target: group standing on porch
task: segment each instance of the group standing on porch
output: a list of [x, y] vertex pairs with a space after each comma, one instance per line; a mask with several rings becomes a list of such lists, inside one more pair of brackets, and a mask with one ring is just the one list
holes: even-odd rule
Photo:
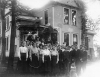
[[[42, 71], [43, 72], [50, 72], [54, 74], [56, 73], [54, 73], [56, 69], [60, 71], [61, 72], [69, 73], [71, 69], [71, 64], [74, 63], [75, 63], [76, 68], [76, 72], [78, 76], [79, 76], [79, 75], [81, 71], [82, 68], [84, 72], [85, 67], [86, 69], [87, 57], [87, 53], [85, 49], [85, 46], [81, 45], [80, 44], [80, 49], [78, 49], [76, 44], [71, 46], [66, 46], [65, 42], [63, 45], [55, 44], [52, 45], [51, 43], [46, 43], [45, 45], [45, 43], [42, 39], [41, 43], [38, 38], [37, 40], [32, 42], [33, 41], [24, 41], [19, 48], [19, 52], [18, 52], [20, 64], [19, 64], [18, 68], [20, 67], [23, 72], [32, 71], [34, 71], [34, 73]], [[66, 70], [67, 72], [64, 71]]]

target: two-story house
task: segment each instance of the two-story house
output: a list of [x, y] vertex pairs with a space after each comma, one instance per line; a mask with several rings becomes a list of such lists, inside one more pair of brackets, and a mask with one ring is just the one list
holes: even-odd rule
[[[19, 20], [17, 24], [16, 22], [16, 27], [19, 27], [17, 28], [16, 29], [15, 46], [15, 52], [17, 52], [21, 42], [26, 39], [27, 36], [23, 36], [26, 35], [27, 35], [29, 30], [34, 30], [34, 26], [37, 25], [36, 22], [39, 22], [37, 18], [41, 18], [41, 25], [43, 25], [50, 24], [57, 32], [55, 33], [56, 39], [59, 43], [61, 45], [62, 45], [64, 41], [65, 42], [70, 46], [76, 43], [77, 43], [78, 47], [81, 45], [81, 25], [82, 27], [81, 22], [81, 11], [77, 5], [74, 0], [61, 0], [63, 1], [54, 2], [56, 1], [51, 2], [43, 8], [35, 10], [33, 9], [31, 13], [34, 15], [32, 16], [31, 17], [29, 14], [25, 15], [26, 14], [22, 15], [19, 15], [18, 18]], [[6, 20], [6, 29], [5, 33], [6, 37], [6, 56], [9, 56], [10, 42], [11, 26], [11, 12], [8, 7], [8, 9], [4, 9], [6, 10], [5, 14]], [[29, 15], [30, 16], [26, 16], [28, 15]]]

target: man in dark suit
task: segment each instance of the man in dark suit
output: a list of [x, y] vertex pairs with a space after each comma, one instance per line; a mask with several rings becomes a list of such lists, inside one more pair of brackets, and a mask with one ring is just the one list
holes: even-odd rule
[[69, 72], [71, 70], [71, 66], [73, 62], [74, 64], [75, 54], [75, 46], [73, 45], [72, 44], [71, 49], [69, 53], [69, 62], [70, 60], [69, 67]]
[[82, 46], [81, 56], [80, 54], [81, 58], [81, 68], [83, 71], [83, 73], [86, 67], [87, 61], [87, 53], [84, 46], [83, 48]]
[[73, 60], [75, 60], [76, 72], [77, 76], [79, 76], [81, 72], [81, 59], [80, 61], [81, 57], [82, 46], [81, 44], [80, 49], [77, 49], [77, 46], [75, 46], [75, 59]]
[[64, 56], [63, 51], [64, 50], [60, 48], [58, 51], [59, 55], [59, 60], [58, 64], [59, 62], [59, 68], [61, 72], [64, 68], [63, 57], [64, 59], [63, 54]]
[[64, 67], [67, 72], [69, 72], [69, 68], [70, 58], [70, 46], [68, 46], [64, 49], [66, 50], [62, 53], [64, 54], [63, 57]]

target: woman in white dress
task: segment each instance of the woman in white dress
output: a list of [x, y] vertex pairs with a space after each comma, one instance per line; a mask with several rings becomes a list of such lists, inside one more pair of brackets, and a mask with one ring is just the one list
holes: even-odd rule
[[45, 72], [49, 72], [50, 71], [50, 67], [51, 63], [50, 65], [51, 58], [51, 54], [50, 51], [47, 46], [44, 46], [42, 52], [42, 58], [44, 69]]
[[25, 41], [21, 47], [19, 47], [19, 59], [21, 63], [21, 67], [23, 72], [26, 72], [27, 63], [28, 55], [28, 49], [26, 45], [26, 43]]
[[39, 50], [36, 46], [36, 43], [32, 43], [34, 44], [30, 47], [30, 59], [31, 61], [30, 66], [36, 68], [40, 67], [39, 66]]
[[57, 47], [53, 46], [53, 49], [51, 51], [51, 64], [52, 72], [54, 73], [57, 68], [57, 66], [59, 59], [59, 54], [57, 50]]

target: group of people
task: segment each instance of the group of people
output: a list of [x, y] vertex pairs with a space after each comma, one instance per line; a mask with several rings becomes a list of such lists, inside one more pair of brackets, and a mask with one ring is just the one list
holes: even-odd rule
[[51, 45], [50, 43], [46, 44], [42, 43], [44, 42], [36, 41], [34, 42], [26, 41], [24, 42], [23, 42], [21, 46], [19, 48], [19, 53], [18, 51], [19, 57], [19, 63], [20, 63], [18, 67], [22, 67], [21, 68], [22, 71], [26, 71], [32, 69], [33, 72], [33, 69], [35, 73], [38, 69], [38, 71], [50, 72], [55, 73], [53, 72], [57, 69], [61, 71], [67, 71], [66, 73], [68, 72], [69, 73], [71, 69], [71, 64], [74, 63], [75, 63], [76, 68], [76, 72], [78, 76], [79, 75], [81, 71], [81, 67], [84, 70], [86, 66], [87, 60], [87, 52], [85, 51], [85, 47], [81, 45], [79, 50], [77, 47], [77, 45], [68, 46], [64, 45], [61, 45], [63, 46], [57, 44]]

